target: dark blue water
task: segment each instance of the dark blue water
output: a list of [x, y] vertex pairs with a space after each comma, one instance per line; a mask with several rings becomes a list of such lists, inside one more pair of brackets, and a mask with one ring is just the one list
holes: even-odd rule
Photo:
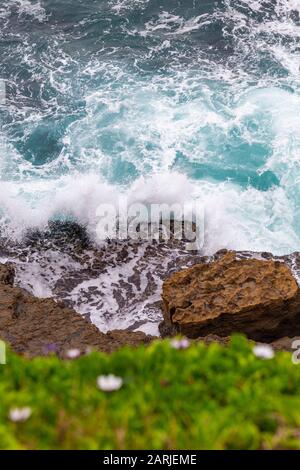
[[165, 202], [184, 201], [189, 198], [201, 200], [205, 207], [207, 232], [205, 250], [211, 252], [222, 247], [264, 250], [285, 253], [300, 249], [299, 179], [300, 175], [300, 97], [299, 93], [300, 39], [300, 0], [224, 0], [218, 1], [172, 0], [0, 0], [0, 77], [6, 81], [7, 101], [0, 109], [1, 137], [0, 166], [0, 197], [2, 228], [10, 237], [21, 236], [27, 228], [44, 227], [50, 219], [61, 217], [72, 218], [88, 225], [92, 236], [95, 226], [95, 212], [99, 202], [116, 202], [120, 194], [126, 194], [130, 201]]

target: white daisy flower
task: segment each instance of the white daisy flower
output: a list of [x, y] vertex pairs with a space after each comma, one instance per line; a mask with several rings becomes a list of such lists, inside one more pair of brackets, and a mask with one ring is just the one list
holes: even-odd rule
[[10, 410], [9, 415], [9, 419], [14, 422], [24, 422], [28, 420], [31, 415], [32, 411], [30, 407], [25, 407], [23, 408], [14, 408]]
[[97, 384], [99, 389], [103, 391], [108, 392], [119, 390], [122, 387], [123, 383], [123, 379], [119, 377], [110, 374], [106, 376], [102, 375], [97, 378]]
[[66, 356], [70, 359], [75, 359], [79, 357], [81, 353], [82, 352], [78, 349], [71, 349], [66, 352]]
[[170, 343], [173, 348], [176, 349], [180, 350], [181, 349], [186, 349], [190, 346], [190, 342], [187, 338], [183, 338], [181, 339], [172, 339]]
[[275, 354], [273, 349], [270, 345], [264, 344], [260, 344], [262, 345], [257, 345], [253, 347], [253, 352], [256, 357], [264, 359], [271, 359], [273, 358]]

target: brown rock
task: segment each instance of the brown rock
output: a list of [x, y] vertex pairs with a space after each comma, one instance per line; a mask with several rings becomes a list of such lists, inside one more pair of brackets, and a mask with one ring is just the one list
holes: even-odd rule
[[216, 343], [226, 346], [230, 343], [231, 337], [222, 337], [212, 334], [210, 334], [204, 337], [200, 337], [195, 341], [199, 341], [205, 343], [207, 346], [213, 343]]
[[300, 332], [300, 290], [289, 268], [285, 263], [273, 260], [245, 259], [236, 259], [236, 252], [227, 252], [224, 256], [214, 262], [199, 264], [171, 276], [163, 285], [164, 323], [161, 332], [166, 332], [166, 327], [192, 338], [213, 334], [223, 337], [235, 332], [245, 333], [248, 337], [256, 340], [270, 341], [278, 337], [295, 335]]
[[294, 342], [300, 340], [300, 336], [288, 337], [286, 336], [284, 337], [276, 340], [271, 343], [275, 351], [285, 351], [292, 352], [296, 350], [294, 349], [298, 349], [298, 345], [297, 343], [295, 348], [295, 346], [293, 347]]
[[[298, 345], [294, 346], [293, 347], [294, 341], [299, 341], [300, 345], [300, 336], [296, 336], [292, 338], [290, 337], [284, 337], [276, 340], [269, 343], [275, 351], [281, 351], [294, 352]], [[204, 345], [209, 345], [213, 343], [217, 343], [227, 347], [230, 343], [232, 337], [225, 336], [227, 337], [222, 337], [215, 335], [210, 335], [198, 338], [194, 341], [206, 343]], [[258, 342], [257, 343], [253, 342], [253, 344], [265, 344]]]
[[73, 310], [51, 299], [37, 299], [21, 288], [12, 286], [14, 273], [11, 267], [0, 265], [0, 338], [10, 344], [15, 351], [31, 356], [43, 355], [53, 351], [63, 357], [66, 355], [67, 350], [75, 348], [85, 352], [87, 347], [106, 352], [111, 352], [126, 344], [133, 346], [147, 343], [152, 339], [141, 332], [114, 331], [104, 335], [94, 326]]
[[0, 284], [11, 285], [13, 285], [14, 281], [15, 273], [13, 266], [9, 265], [4, 265], [0, 264]]
[[134, 332], [126, 330], [114, 330], [107, 332], [106, 337], [114, 346], [114, 349], [127, 345], [127, 346], [134, 347], [140, 344], [146, 344], [150, 342], [153, 338], [151, 336], [147, 336], [141, 331]]

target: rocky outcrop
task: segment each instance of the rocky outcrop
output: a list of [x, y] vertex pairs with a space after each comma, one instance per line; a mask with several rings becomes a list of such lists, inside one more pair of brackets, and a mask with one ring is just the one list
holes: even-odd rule
[[62, 303], [58, 303], [51, 299], [37, 299], [24, 290], [13, 286], [14, 278], [14, 269], [10, 266], [0, 265], [0, 338], [10, 344], [15, 351], [30, 356], [42, 355], [54, 352], [64, 358], [68, 350], [76, 348], [83, 352], [88, 348], [93, 348], [106, 352], [111, 352], [126, 344], [133, 346], [149, 342], [152, 338], [141, 332], [115, 331], [104, 334], [72, 309], [67, 307]]
[[191, 338], [203, 337], [211, 334], [223, 337], [235, 332], [245, 333], [249, 338], [260, 341], [270, 341], [285, 336], [294, 336], [300, 333], [300, 289], [288, 266], [283, 262], [272, 259], [267, 260], [251, 258], [238, 259], [235, 252], [228, 252], [223, 256], [210, 263], [202, 263], [180, 272], [176, 273], [164, 282], [163, 288], [164, 322], [160, 329], [162, 334], [179, 332]]

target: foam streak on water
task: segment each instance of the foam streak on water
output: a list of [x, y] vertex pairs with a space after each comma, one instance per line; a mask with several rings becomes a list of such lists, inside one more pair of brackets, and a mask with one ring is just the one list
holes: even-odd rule
[[[0, 52], [1, 74], [7, 85], [7, 105], [0, 108], [0, 221], [2, 233], [10, 239], [20, 240], [28, 228], [46, 229], [49, 220], [71, 219], [88, 227], [89, 235], [93, 239], [97, 222], [95, 212], [100, 202], [117, 202], [120, 193], [128, 196], [130, 202], [180, 202], [192, 197], [205, 205], [206, 231], [204, 253], [211, 254], [219, 248], [265, 251], [284, 254], [300, 249], [299, 181], [300, 177], [300, 0], [294, 0], [184, 0], [84, 0], [0, 0]], [[43, 287], [45, 293], [53, 292], [50, 285]], [[80, 287], [82, 292], [89, 289], [88, 282]], [[103, 290], [110, 291], [99, 277]], [[76, 303], [80, 296], [75, 286]], [[92, 308], [81, 306], [83, 313]]]

